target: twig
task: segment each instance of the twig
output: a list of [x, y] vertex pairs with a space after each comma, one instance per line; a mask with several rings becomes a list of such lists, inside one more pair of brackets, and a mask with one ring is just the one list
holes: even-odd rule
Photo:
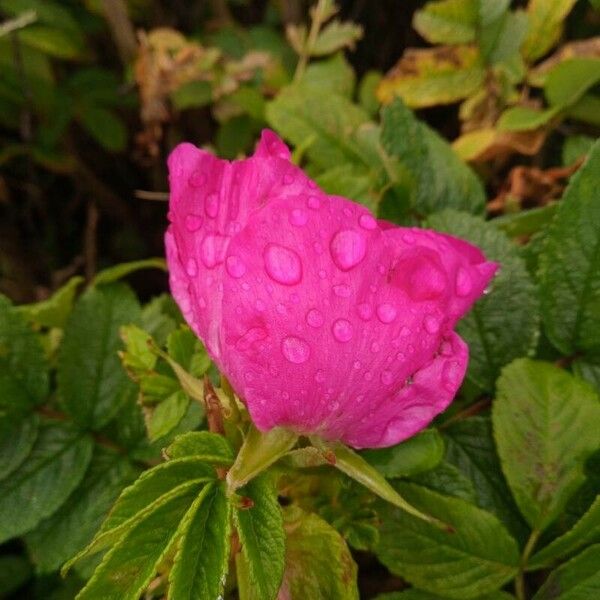
[[96, 273], [97, 255], [97, 226], [99, 218], [99, 211], [94, 201], [90, 200], [87, 204], [87, 209], [86, 224], [84, 236], [85, 277], [87, 282], [91, 282]]
[[121, 60], [124, 65], [128, 65], [135, 57], [137, 53], [137, 41], [134, 28], [127, 11], [127, 4], [122, 0], [102, 0], [102, 6], [105, 18], [110, 28], [114, 42], [117, 47]]
[[169, 200], [169, 193], [167, 192], [154, 191], [142, 190], [135, 190], [134, 194], [135, 198], [142, 200], [153, 201], [161, 201], [161, 202]]
[[0, 24], [0, 37], [21, 29], [37, 21], [37, 14], [35, 10], [29, 10], [12, 19], [7, 20]]

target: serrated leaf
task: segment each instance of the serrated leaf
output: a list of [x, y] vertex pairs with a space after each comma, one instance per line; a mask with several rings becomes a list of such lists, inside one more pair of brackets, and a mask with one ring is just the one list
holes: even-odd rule
[[67, 423], [48, 421], [41, 424], [37, 439], [26, 461], [7, 478], [0, 482], [0, 543], [31, 530], [43, 519], [53, 514], [64, 502], [81, 481], [91, 458], [93, 444], [90, 437], [82, 433]]
[[27, 412], [44, 400], [48, 392], [48, 369], [39, 338], [25, 322], [23, 318], [10, 304], [7, 299], [0, 295], [0, 418], [6, 415]]
[[166, 264], [164, 258], [149, 258], [141, 260], [122, 263], [104, 269], [97, 273], [93, 281], [93, 285], [103, 285], [113, 283], [131, 274], [140, 270], [151, 269], [157, 269], [166, 271]]
[[72, 308], [73, 302], [78, 288], [84, 280], [80, 275], [69, 278], [68, 282], [58, 289], [52, 296], [45, 300], [36, 303], [21, 305], [17, 309], [28, 321], [33, 322], [43, 327], [54, 327], [63, 328], [69, 314]]
[[381, 139], [385, 149], [391, 156], [398, 157], [414, 178], [416, 184], [415, 188], [414, 207], [419, 214], [424, 215], [446, 208], [451, 208], [476, 213], [483, 212], [485, 201], [484, 190], [478, 178], [470, 168], [461, 162], [448, 143], [425, 124], [419, 121], [410, 110], [398, 100], [383, 110], [383, 126]]
[[600, 142], [596, 142], [589, 155], [586, 162], [572, 178], [559, 205], [555, 219], [547, 230], [543, 250], [539, 258], [540, 268], [539, 272], [542, 315], [546, 333], [554, 345], [567, 356], [579, 350], [600, 350], [600, 204], [596, 201], [598, 188], [600, 184]]
[[351, 22], [342, 22], [335, 19], [330, 22], [320, 31], [316, 40], [309, 48], [310, 55], [318, 57], [331, 54], [345, 48], [353, 48], [355, 44], [363, 36], [363, 30], [361, 26]]
[[398, 484], [398, 489], [410, 502], [453, 526], [454, 532], [443, 531], [402, 511], [385, 504], [380, 511], [381, 522], [380, 541], [376, 549], [377, 556], [390, 570], [423, 590], [458, 599], [473, 598], [498, 589], [515, 575], [519, 561], [519, 554], [517, 544], [496, 517], [459, 499], [447, 497], [413, 484]]
[[120, 152], [125, 149], [127, 142], [127, 130], [123, 121], [114, 111], [92, 104], [82, 104], [77, 111], [77, 117], [84, 130], [99, 144], [106, 150], [113, 152]]
[[534, 555], [528, 562], [528, 568], [532, 570], [546, 567], [551, 565], [561, 559], [571, 556], [580, 549], [589, 544], [600, 542], [600, 497], [598, 495], [588, 510], [574, 526], [566, 533], [553, 541], [548, 545]]
[[186, 326], [175, 330], [167, 337], [167, 350], [170, 357], [178, 364], [193, 376], [199, 378], [204, 375], [210, 366], [210, 359], [203, 345], [196, 335], [190, 328]]
[[351, 164], [344, 164], [326, 170], [315, 178], [316, 182], [326, 193], [340, 195], [360, 203], [366, 206], [374, 212], [377, 210], [377, 202], [373, 190], [375, 183], [371, 172], [368, 168], [363, 169]]
[[233, 463], [235, 457], [231, 445], [225, 437], [221, 435], [207, 431], [201, 431], [197, 432], [190, 432], [177, 436], [170, 446], [167, 448], [166, 453], [170, 459], [182, 458], [192, 456], [211, 464], [225, 465], [229, 465]]
[[467, 43], [475, 40], [478, 21], [478, 0], [443, 0], [441, 1], [429, 2], [420, 10], [415, 13], [412, 24], [418, 33], [429, 42], [433, 44], [458, 44]]
[[[446, 597], [424, 591], [414, 588], [399, 592], [395, 592], [378, 595], [374, 600], [445, 600]], [[515, 600], [514, 596], [504, 591], [499, 591], [481, 596], [477, 596], [474, 600]]]
[[190, 399], [183, 391], [179, 390], [169, 396], [151, 409], [151, 414], [146, 420], [149, 441], [153, 442], [165, 436], [175, 429], [186, 413], [190, 403]]
[[597, 424], [600, 420], [600, 402], [596, 393], [585, 383], [551, 364], [520, 358], [504, 369], [497, 385], [497, 396], [492, 412], [495, 439], [504, 472], [520, 510], [531, 526], [540, 531], [546, 528], [563, 510], [570, 496], [584, 482], [584, 461], [598, 447]]
[[92, 538], [121, 490], [134, 479], [138, 471], [123, 455], [96, 445], [88, 470], [81, 483], [72, 493], [60, 509], [25, 536], [25, 543], [39, 573], [49, 573], [58, 569], [61, 565], [84, 547]]
[[266, 114], [268, 123], [295, 145], [302, 145], [309, 139], [314, 138], [306, 152], [312, 161], [322, 168], [329, 168], [348, 162], [361, 164], [365, 162], [354, 134], [359, 126], [369, 121], [368, 115], [359, 107], [343, 96], [331, 93], [324, 96], [320, 88], [308, 85], [290, 87], [283, 90], [267, 107]]
[[280, 595], [291, 600], [302, 600], [308, 598], [325, 598], [333, 600], [358, 600], [359, 596], [357, 584], [357, 567], [345, 542], [336, 530], [315, 514], [308, 514], [297, 508], [289, 508], [285, 511], [286, 545], [286, 566]]
[[361, 452], [361, 456], [387, 478], [396, 478], [410, 476], [432, 469], [438, 465], [444, 456], [444, 440], [436, 429], [428, 429], [397, 445], [387, 448], [368, 450]]
[[269, 475], [263, 475], [254, 479], [237, 493], [251, 500], [250, 508], [235, 508], [233, 514], [236, 527], [242, 547], [241, 555], [237, 560], [239, 574], [241, 565], [245, 576], [240, 584], [240, 597], [244, 600], [274, 600], [280, 587], [284, 571], [285, 537], [283, 526], [283, 519], [274, 483]]
[[525, 356], [533, 350], [537, 341], [539, 324], [539, 305], [536, 288], [523, 260], [519, 255], [517, 246], [510, 241], [507, 236], [491, 224], [472, 216], [451, 211], [445, 211], [428, 218], [425, 226], [463, 238], [482, 249], [487, 259], [497, 261], [500, 265], [499, 271], [491, 284], [489, 293], [477, 301], [469, 313], [459, 322], [457, 330], [471, 348], [467, 377], [481, 388], [490, 391], [494, 389], [496, 379], [502, 367], [518, 357]]
[[462, 499], [472, 504], [477, 504], [477, 496], [473, 482], [454, 465], [445, 460], [438, 465], [433, 469], [413, 476], [409, 479], [416, 484], [447, 496], [450, 496]]
[[552, 573], [533, 597], [532, 600], [554, 600], [558, 598], [562, 600], [589, 600], [596, 597], [600, 588], [600, 545], [594, 545], [589, 548], [573, 559], [564, 564]]
[[556, 43], [561, 34], [564, 20], [577, 0], [529, 0], [527, 11], [529, 22], [529, 30], [522, 49], [523, 56], [531, 63], [546, 54]]
[[230, 508], [223, 484], [208, 484], [192, 505], [180, 527], [180, 538], [177, 551], [169, 577], [169, 584], [168, 598], [175, 600], [195, 600], [203, 598], [218, 598], [222, 592], [228, 568], [230, 545]]
[[484, 83], [485, 69], [478, 49], [471, 46], [441, 46], [434, 48], [419, 49], [411, 48], [407, 49], [400, 60], [382, 80], [377, 91], [378, 99], [386, 105], [399, 96], [409, 107], [418, 108], [454, 103], [471, 95]]
[[80, 426], [98, 429], [105, 425], [118, 410], [128, 390], [127, 375], [121, 366], [117, 353], [121, 346], [119, 331], [121, 326], [139, 320], [140, 306], [130, 289], [122, 284], [114, 284], [100, 288], [91, 288], [80, 298], [67, 322], [58, 360], [58, 389], [63, 407]]
[[484, 417], [472, 417], [451, 424], [443, 430], [446, 443], [446, 460], [457, 467], [472, 483], [474, 491], [473, 503], [498, 517], [517, 540], [525, 540], [529, 530], [520, 515], [517, 507], [512, 498], [500, 464], [494, 443], [491, 419]]
[[197, 495], [197, 490], [193, 488], [186, 493], [176, 495], [166, 500], [136, 522], [106, 555], [90, 580], [77, 596], [77, 600], [138, 600], [141, 593], [150, 582], [161, 560], [169, 553], [180, 534], [179, 526]]
[[354, 89], [356, 76], [352, 67], [345, 58], [343, 53], [340, 52], [325, 60], [311, 62], [306, 69], [302, 78], [304, 84], [316, 87], [325, 92], [329, 90], [337, 94], [350, 98]]
[[37, 415], [33, 415], [19, 419], [11, 418], [4, 421], [0, 421], [0, 481], [9, 475], [22, 464], [29, 454], [33, 447], [38, 435], [39, 419]]

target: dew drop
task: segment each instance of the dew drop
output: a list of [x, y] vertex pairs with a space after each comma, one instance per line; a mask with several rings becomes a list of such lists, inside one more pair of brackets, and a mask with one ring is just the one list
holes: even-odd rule
[[455, 283], [457, 295], [463, 297], [467, 296], [471, 293], [472, 289], [472, 283], [471, 278], [467, 270], [460, 266], [456, 275], [456, 279]]
[[413, 244], [415, 240], [415, 238], [413, 234], [409, 233], [405, 233], [401, 236], [403, 241], [408, 244]]
[[367, 371], [367, 372], [364, 373], [364, 380], [369, 381], [371, 381], [373, 377], [372, 373], [371, 373]]
[[373, 353], [376, 353], [380, 351], [380, 346], [378, 342], [373, 342], [370, 348]]
[[321, 269], [320, 271], [319, 269], [318, 276], [322, 279], [326, 279], [327, 277], [327, 273], [325, 270]]
[[290, 185], [294, 182], [296, 177], [294, 173], [286, 173], [283, 178], [283, 181], [284, 185]]
[[276, 306], [276, 312], [281, 315], [285, 315], [287, 314], [287, 310], [285, 306], [281, 303], [278, 303]]
[[338, 410], [339, 406], [340, 406], [338, 401], [334, 401], [329, 404], [330, 410], [334, 411]]
[[231, 255], [226, 258], [226, 269], [230, 276], [234, 278], [239, 278], [243, 276], [246, 272], [246, 266], [242, 260], [237, 256]]
[[343, 271], [348, 271], [360, 263], [365, 257], [367, 248], [365, 239], [363, 235], [355, 230], [342, 230], [336, 233], [331, 242], [330, 249], [334, 263]]
[[307, 223], [308, 217], [305, 211], [299, 208], [296, 208], [291, 211], [289, 216], [289, 220], [291, 224], [298, 227], [303, 226]]
[[337, 319], [332, 326], [332, 331], [334, 338], [338, 341], [343, 343], [347, 342], [351, 340], [353, 336], [353, 329], [352, 325], [348, 320], [344, 319]]
[[219, 199], [217, 193], [212, 193], [207, 196], [205, 203], [205, 212], [209, 217], [214, 218], [217, 216], [219, 207]]
[[202, 216], [191, 213], [185, 216], [185, 226], [188, 231], [192, 233], [198, 230], [202, 225], [203, 220]]
[[382, 323], [386, 324], [390, 323], [394, 321], [397, 315], [397, 311], [395, 307], [391, 304], [387, 303], [382, 303], [377, 308], [377, 315], [379, 319]]
[[308, 311], [306, 315], [306, 321], [308, 325], [314, 328], [318, 328], [322, 326], [324, 322], [324, 318], [321, 312], [317, 309], [312, 308]]
[[307, 342], [306, 342], [300, 338], [293, 336], [289, 336], [283, 339], [281, 349], [284, 356], [288, 361], [294, 364], [301, 364], [307, 361], [310, 356], [310, 347]]
[[351, 290], [349, 286], [345, 284], [339, 284], [341, 285], [337, 285], [333, 286], [333, 290], [335, 295], [341, 298], [347, 298], [351, 296]]
[[388, 370], [384, 370], [381, 374], [380, 378], [382, 383], [386, 385], [390, 385], [393, 381], [393, 376], [392, 372]]
[[360, 361], [356, 360], [353, 364], [353, 367], [358, 370], [359, 369], [360, 369], [362, 365]]
[[377, 228], [377, 223], [375, 219], [371, 215], [367, 214], [362, 214], [359, 219], [359, 224], [363, 229], [368, 230], [373, 230]]
[[357, 312], [359, 316], [362, 320], [366, 321], [370, 320], [373, 314], [373, 308], [368, 303], [362, 303], [357, 306]]
[[316, 382], [321, 383], [325, 381], [324, 372], [321, 370], [317, 370], [315, 374], [314, 378]]
[[402, 352], [398, 352], [396, 355], [396, 359], [401, 362], [405, 360], [406, 356]]
[[447, 341], [443, 341], [439, 349], [440, 354], [447, 357], [452, 355], [452, 345]]
[[204, 186], [207, 181], [207, 175], [198, 169], [196, 169], [192, 174], [189, 179], [189, 186], [197, 188]]
[[264, 302], [260, 299], [257, 299], [255, 303], [255, 307], [257, 311], [262, 312], [265, 310], [266, 306]]
[[460, 382], [460, 377], [461, 373], [460, 364], [456, 361], [450, 361], [445, 363], [442, 372], [442, 379], [445, 389], [451, 392], [454, 392], [458, 386]]
[[308, 207], [314, 210], [318, 210], [319, 209], [321, 205], [321, 201], [320, 200], [317, 196], [312, 195], [308, 197], [307, 202]]
[[186, 263], [186, 272], [189, 277], [193, 278], [197, 276], [198, 274], [198, 266], [196, 260], [193, 258], [189, 258]]
[[294, 285], [300, 282], [302, 278], [302, 266], [301, 259], [295, 251], [287, 247], [276, 244], [268, 244], [263, 255], [266, 270], [271, 279], [283, 285]]
[[411, 335], [411, 331], [408, 327], [404, 326], [403, 326], [400, 331], [399, 334], [400, 337], [408, 337]]
[[202, 242], [201, 251], [201, 258], [206, 267], [213, 268], [217, 265], [223, 262], [228, 240], [230, 239], [226, 236], [222, 236], [217, 234], [208, 234]]
[[434, 334], [438, 332], [440, 328], [440, 324], [438, 320], [434, 315], [428, 315], [424, 318], [423, 325], [426, 331], [431, 334]]

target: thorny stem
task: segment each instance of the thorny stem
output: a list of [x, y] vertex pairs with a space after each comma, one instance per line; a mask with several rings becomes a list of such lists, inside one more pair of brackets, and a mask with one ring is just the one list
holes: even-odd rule
[[525, 580], [524, 579], [527, 564], [537, 542], [541, 533], [538, 529], [534, 529], [531, 533], [524, 548], [521, 558], [518, 572], [515, 581], [515, 590], [518, 600], [526, 600]]

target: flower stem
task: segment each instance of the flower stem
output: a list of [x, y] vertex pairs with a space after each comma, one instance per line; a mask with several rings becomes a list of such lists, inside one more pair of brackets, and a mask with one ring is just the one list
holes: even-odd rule
[[515, 581], [515, 590], [518, 600], [526, 600], [525, 581], [524, 579], [528, 561], [532, 553], [541, 533], [542, 532], [534, 528], [531, 533], [524, 548], [521, 558], [518, 572]]

